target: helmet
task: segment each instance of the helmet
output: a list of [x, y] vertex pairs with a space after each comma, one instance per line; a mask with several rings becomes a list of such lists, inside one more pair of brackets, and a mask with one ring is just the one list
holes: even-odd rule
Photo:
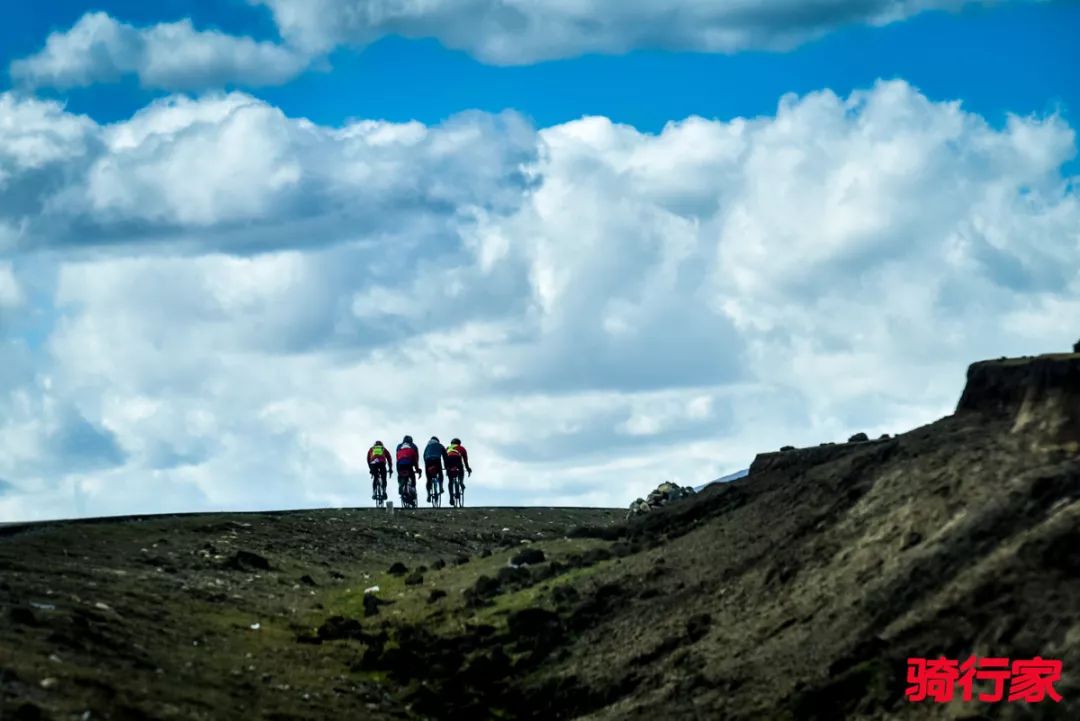
[[405, 443], [411, 443], [413, 442], [413, 438], [409, 435], [405, 435], [403, 439], [404, 444]]
[[430, 441], [435, 442], [439, 442], [439, 440], [436, 436], [432, 436], [430, 440]]
[[461, 443], [460, 439], [458, 438], [454, 438], [450, 441], [452, 445], [460, 445]]
[[383, 444], [381, 441], [377, 440], [374, 444], [376, 446], [383, 446]]

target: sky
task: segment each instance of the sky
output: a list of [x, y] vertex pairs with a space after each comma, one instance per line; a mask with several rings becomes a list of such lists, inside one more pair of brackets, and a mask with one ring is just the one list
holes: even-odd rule
[[0, 37], [0, 521], [143, 513], [353, 506], [371, 503], [364, 456], [372, 441], [460, 437], [471, 452], [470, 504], [625, 506], [665, 479], [693, 485], [746, 468], [758, 451], [909, 430], [951, 412], [975, 359], [1067, 350], [1080, 331], [1080, 189], [1076, 134], [1080, 104], [1080, 2], [1049, 0], [203, 0], [57, 2], [14, 7]]

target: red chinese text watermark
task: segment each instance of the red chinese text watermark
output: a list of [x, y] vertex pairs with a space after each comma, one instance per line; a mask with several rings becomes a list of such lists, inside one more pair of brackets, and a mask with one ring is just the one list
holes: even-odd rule
[[977, 700], [990, 703], [1006, 702], [1041, 702], [1048, 699], [1061, 703], [1062, 699], [1053, 684], [1061, 679], [1062, 661], [1039, 658], [1011, 661], [1007, 658], [972, 657], [962, 662], [944, 658], [933, 659], [908, 658], [907, 680], [909, 684], [906, 694], [909, 701], [947, 703], [952, 701], [959, 695], [963, 701]]

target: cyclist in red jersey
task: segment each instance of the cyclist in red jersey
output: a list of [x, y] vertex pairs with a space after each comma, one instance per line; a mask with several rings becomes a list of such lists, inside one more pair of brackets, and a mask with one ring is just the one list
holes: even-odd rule
[[[419, 451], [411, 436], [406, 435], [396, 449], [396, 461], [398, 473], [399, 495], [404, 506], [407, 495], [410, 501], [415, 501], [415, 480], [421, 477], [422, 473], [419, 463], [420, 457]], [[411, 492], [406, 494], [406, 489]]]
[[472, 470], [469, 464], [467, 451], [458, 438], [454, 438], [446, 449], [446, 455], [445, 464], [448, 477], [451, 483], [451, 496], [450, 500], [452, 505], [457, 505], [458, 495], [453, 486], [455, 482], [460, 485], [460, 491], [465, 489], [463, 470], [471, 476]]
[[[369, 469], [374, 484], [379, 484], [384, 499], [387, 482], [387, 476], [393, 474], [393, 463], [391, 459], [389, 449], [385, 448], [381, 441], [377, 441], [368, 451], [367, 458]], [[379, 500], [379, 491], [374, 489], [373, 499]]]

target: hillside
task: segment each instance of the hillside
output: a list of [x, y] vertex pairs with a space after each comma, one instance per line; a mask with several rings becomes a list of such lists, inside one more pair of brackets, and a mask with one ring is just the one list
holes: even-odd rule
[[[16, 526], [0, 531], [0, 679], [2, 718], [255, 718], [278, 719], [355, 718], [943, 719], [1080, 718], [1080, 362], [1078, 354], [975, 363], [955, 414], [894, 438], [761, 454], [745, 478], [708, 487], [695, 498], [627, 524], [621, 511], [562, 509], [481, 509], [387, 514], [364, 510], [170, 517]], [[1060, 703], [909, 703], [905, 698], [906, 658], [942, 655], [1061, 659]]]

